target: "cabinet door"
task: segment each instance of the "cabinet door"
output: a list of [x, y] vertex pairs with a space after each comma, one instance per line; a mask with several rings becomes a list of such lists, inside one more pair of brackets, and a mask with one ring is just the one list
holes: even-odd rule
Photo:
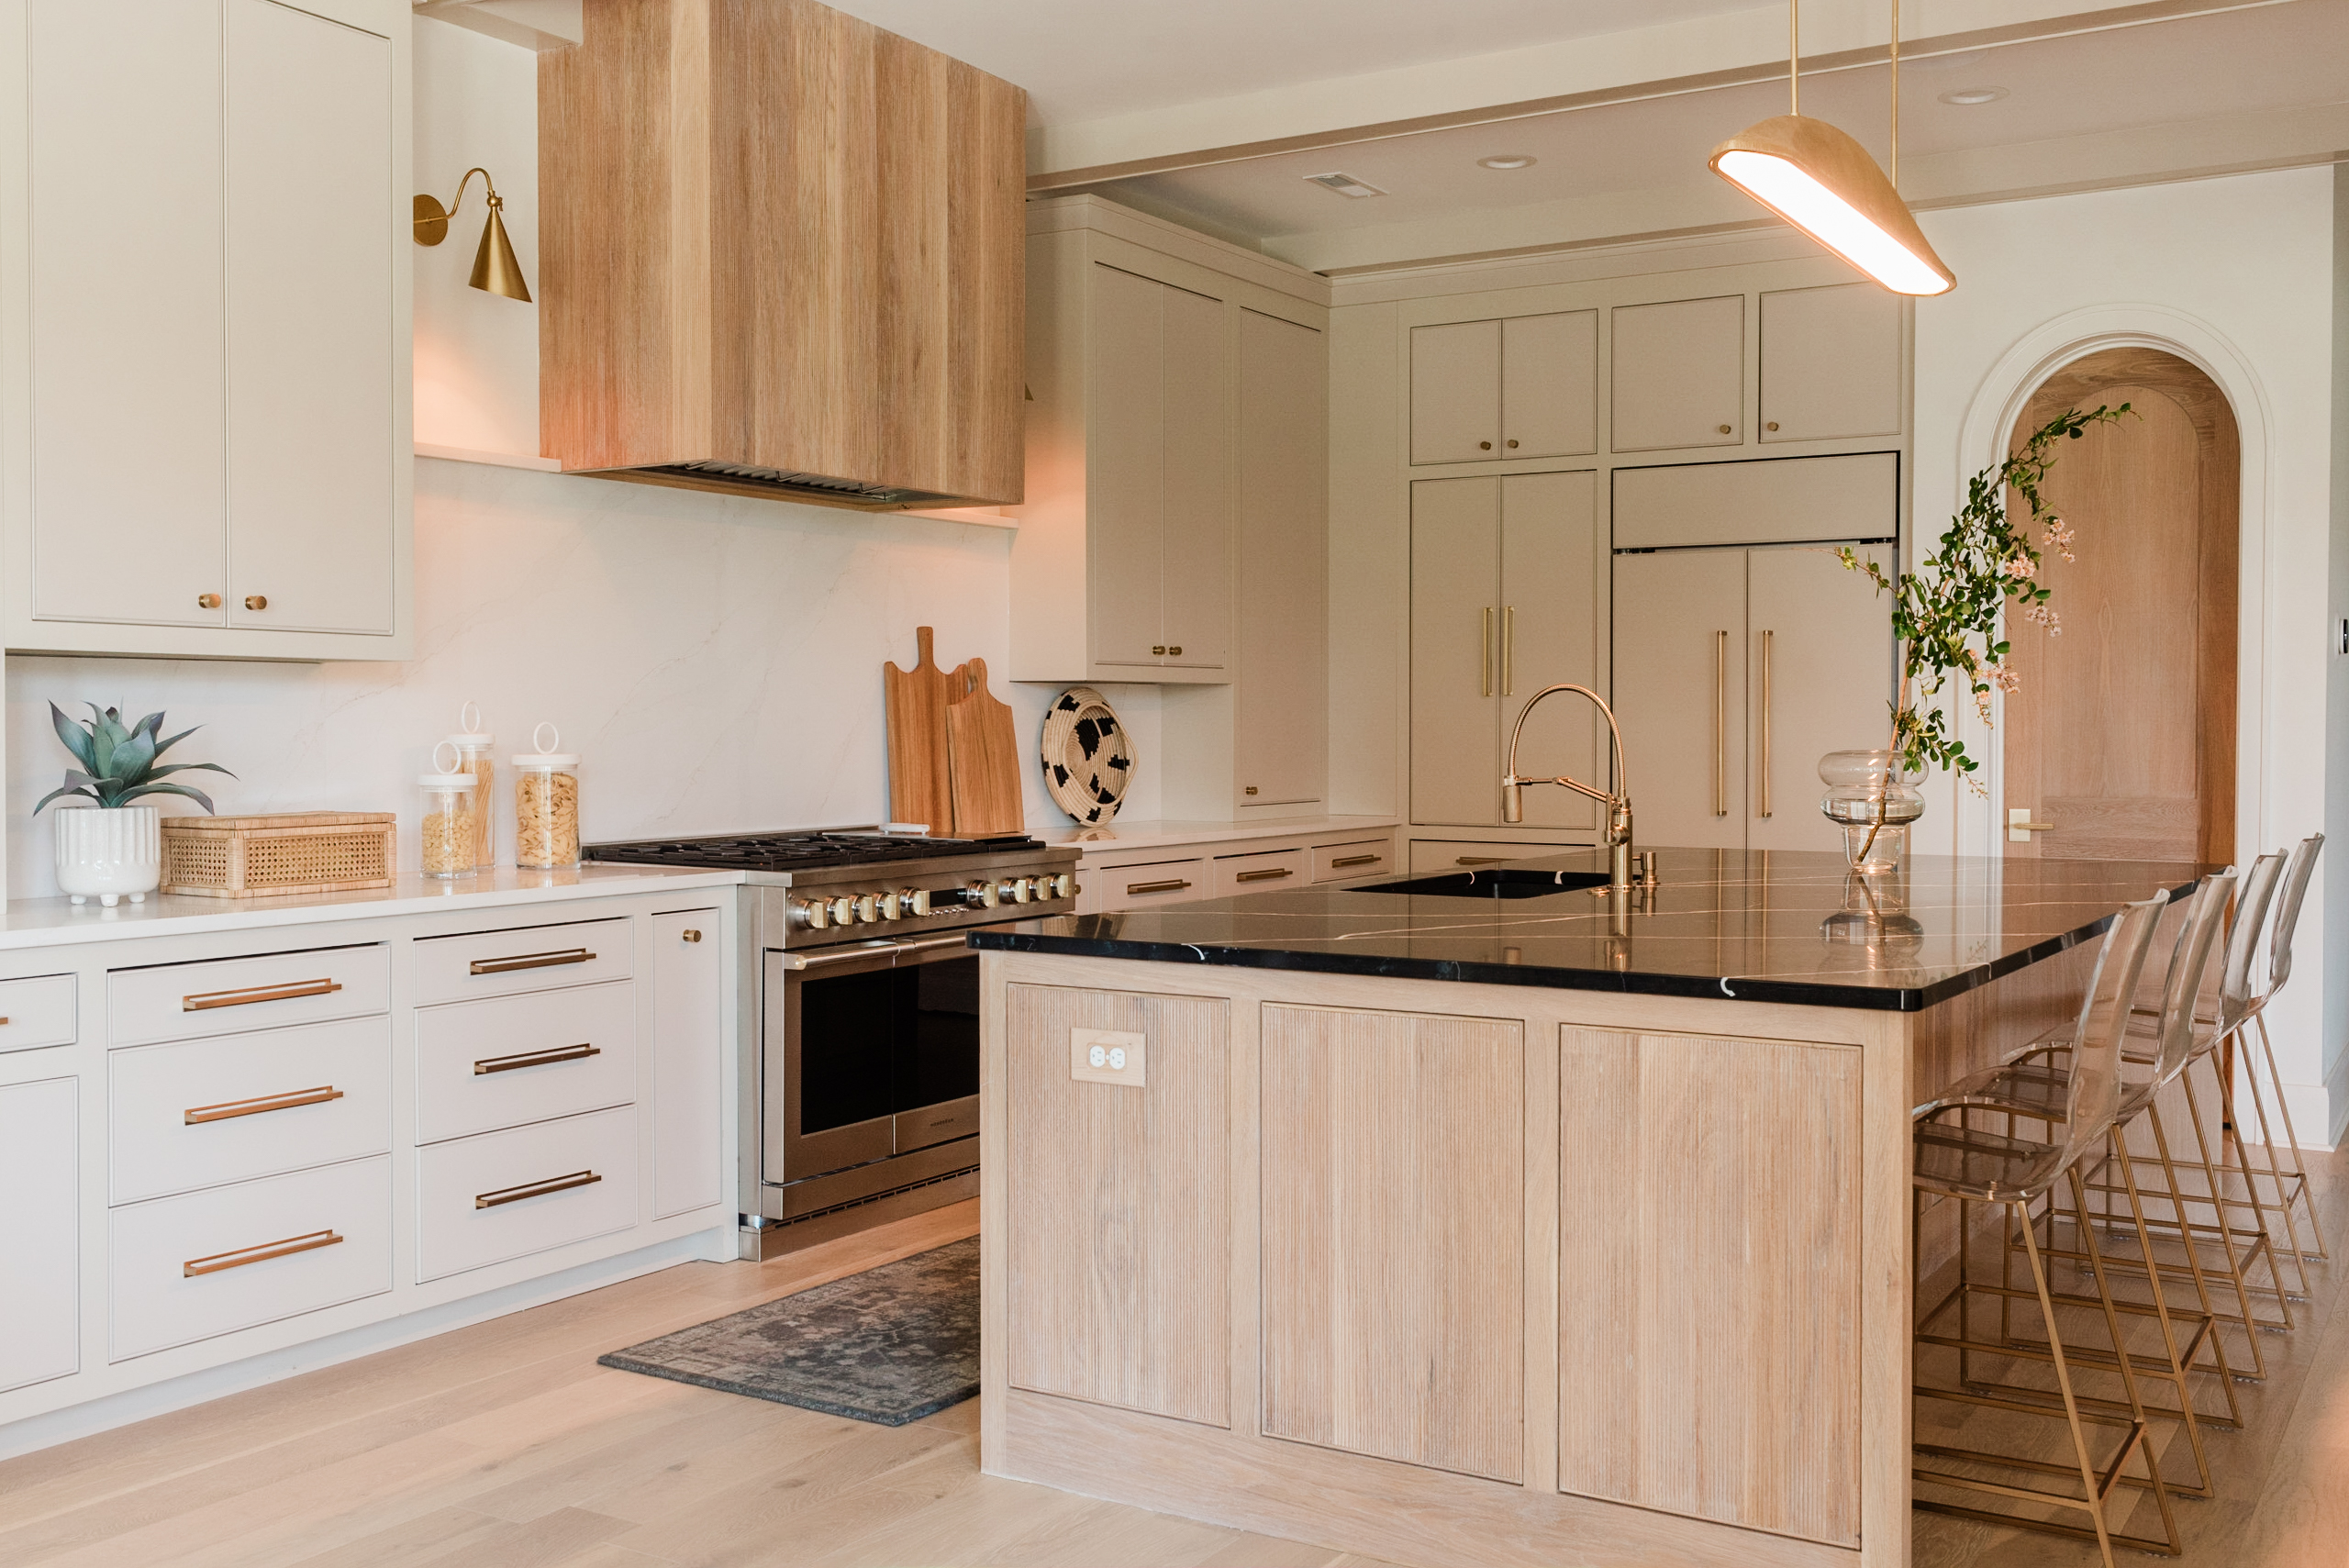
[[1240, 623], [1241, 679], [1235, 690], [1240, 805], [1317, 803], [1325, 796], [1327, 774], [1327, 362], [1322, 333], [1255, 311], [1240, 312]]
[[1903, 301], [1873, 284], [1850, 284], [1824, 287], [1764, 293], [1760, 297], [1761, 409], [1764, 442], [1892, 435], [1900, 430]]
[[1093, 662], [1154, 666], [1153, 645], [1163, 645], [1165, 425], [1163, 298], [1169, 291], [1155, 282], [1097, 263], [1093, 272], [1090, 381], [1092, 404], [1087, 462], [1087, 493]]
[[[1865, 577], [1846, 570], [1826, 548], [1753, 549], [1747, 557], [1747, 639], [1752, 661], [1753, 774], [1749, 848], [1831, 850], [1841, 848], [1841, 835], [1819, 812], [1819, 760], [1831, 751], [1880, 748], [1888, 740], [1895, 659], [1888, 600], [1878, 596]], [[1893, 561], [1887, 546], [1859, 546], [1862, 554], [1889, 570]]]
[[1745, 844], [1745, 673], [1746, 551], [1690, 550], [1618, 555], [1613, 562], [1613, 688], [1631, 788], [1637, 843], [1741, 850]]
[[[1502, 584], [1500, 742], [1505, 748], [1520, 708], [1541, 688], [1565, 681], [1598, 688], [1599, 667], [1595, 608], [1598, 543], [1595, 473], [1512, 475], [1501, 481]], [[1520, 775], [1551, 777], [1566, 774], [1602, 788], [1608, 784], [1607, 750], [1597, 741], [1603, 726], [1593, 706], [1575, 694], [1561, 694], [1545, 704], [1527, 726], [1518, 755]], [[1525, 792], [1525, 826], [1582, 828], [1598, 827], [1596, 805], [1584, 796], [1556, 786]]]
[[652, 917], [653, 1213], [658, 1218], [719, 1202], [723, 1192], [721, 1105], [723, 1063], [721, 929], [716, 908]]
[[1496, 477], [1421, 481], [1412, 485], [1410, 688], [1411, 815], [1415, 823], [1486, 826], [1498, 822], [1497, 674], [1500, 482]]
[[[28, 34], [29, 93], [33, 615], [43, 619], [207, 626], [226, 625], [223, 394], [221, 28], [218, 5], [135, 0], [33, 0]], [[320, 193], [287, 188], [272, 198], [296, 218]]]
[[1743, 430], [1744, 298], [1742, 295], [1617, 307], [1612, 311], [1611, 382], [1612, 447], [1616, 452], [1739, 444]]
[[227, 0], [226, 192], [229, 608], [231, 625], [264, 629], [390, 634], [394, 628], [392, 219], [392, 66], [390, 40], [262, 0]]
[[1597, 451], [1597, 311], [1587, 310], [1506, 319], [1502, 324], [1501, 361], [1503, 457], [1525, 458], [1590, 454]]
[[1223, 302], [1163, 285], [1164, 375], [1163, 628], [1168, 665], [1221, 670], [1230, 662], [1232, 628], [1233, 430], [1234, 382], [1230, 328]]
[[77, 1083], [69, 1077], [0, 1086], [0, 1194], [7, 1195], [0, 1211], [0, 1392], [73, 1373], [78, 1369], [79, 1265], [77, 1194]]
[[1496, 320], [1414, 328], [1411, 334], [1411, 462], [1415, 464], [1488, 460], [1501, 456], [1501, 324]]

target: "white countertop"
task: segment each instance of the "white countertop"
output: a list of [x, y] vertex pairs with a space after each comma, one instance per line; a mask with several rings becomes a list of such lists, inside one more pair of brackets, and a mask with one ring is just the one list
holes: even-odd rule
[[142, 904], [74, 905], [66, 897], [9, 901], [0, 920], [0, 951], [73, 944], [92, 940], [185, 935], [466, 909], [489, 909], [667, 890], [682, 891], [737, 885], [742, 874], [729, 871], [679, 871], [624, 865], [592, 865], [570, 872], [540, 872], [504, 867], [476, 876], [442, 880], [406, 874], [388, 889], [238, 899], [150, 895]]
[[1076, 847], [1089, 855], [1111, 851], [1145, 850], [1259, 839], [1305, 837], [1320, 838], [1354, 832], [1375, 834], [1399, 827], [1402, 818], [1395, 816], [1308, 816], [1232, 822], [1168, 819], [1148, 820], [1116, 819], [1103, 827], [1086, 827], [1073, 823], [1032, 834], [1047, 845]]

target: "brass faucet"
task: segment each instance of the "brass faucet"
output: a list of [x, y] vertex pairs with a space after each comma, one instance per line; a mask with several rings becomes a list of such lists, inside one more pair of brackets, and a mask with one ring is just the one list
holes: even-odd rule
[[[1606, 893], [1628, 893], [1632, 885], [1631, 866], [1633, 822], [1628, 788], [1628, 773], [1617, 717], [1605, 699], [1587, 686], [1567, 683], [1550, 685], [1533, 695], [1520, 711], [1512, 732], [1502, 785], [1504, 823], [1520, 824], [1523, 819], [1522, 790], [1527, 784], [1553, 784], [1568, 788], [1604, 805], [1608, 813], [1605, 840], [1610, 850], [1610, 881]], [[1612, 794], [1565, 776], [1524, 778], [1516, 773], [1518, 748], [1525, 723], [1534, 707], [1549, 695], [1571, 691], [1587, 697], [1608, 719], [1612, 741], [1613, 775], [1618, 787]]]

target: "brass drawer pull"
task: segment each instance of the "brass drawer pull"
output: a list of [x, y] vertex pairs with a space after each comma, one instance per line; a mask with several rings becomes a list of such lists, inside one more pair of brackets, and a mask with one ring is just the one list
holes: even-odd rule
[[184, 1277], [195, 1277], [341, 1243], [345, 1239], [331, 1229], [248, 1248], [236, 1250], [184, 1262], [183, 1266]]
[[1462, 866], [1482, 866], [1507, 863], [1504, 857], [1478, 857], [1462, 856], [1455, 859], [1455, 864]]
[[469, 973], [477, 976], [540, 968], [592, 962], [597, 955], [583, 948], [522, 955], [508, 958], [472, 961]]
[[473, 1066], [476, 1076], [540, 1065], [584, 1060], [601, 1054], [600, 1049], [584, 1042], [576, 1045], [476, 1061]]
[[601, 1182], [601, 1175], [589, 1170], [505, 1189], [500, 1189], [476, 1195], [476, 1209], [484, 1209]]
[[1234, 880], [1239, 883], [1251, 883], [1284, 879], [1295, 874], [1292, 869], [1283, 867], [1257, 870], [1237, 873]]
[[1379, 863], [1383, 858], [1380, 854], [1372, 853], [1336, 858], [1330, 862], [1331, 869], [1343, 869], [1356, 866]]
[[1180, 879], [1169, 879], [1127, 885], [1126, 891], [1130, 895], [1184, 890], [1192, 887], [1190, 881]]
[[183, 999], [183, 1011], [194, 1011], [327, 995], [343, 990], [342, 984], [328, 978], [287, 984], [250, 988], [186, 995]]
[[192, 1126], [283, 1109], [328, 1102], [345, 1097], [344, 1092], [329, 1085], [185, 1109], [183, 1123]]

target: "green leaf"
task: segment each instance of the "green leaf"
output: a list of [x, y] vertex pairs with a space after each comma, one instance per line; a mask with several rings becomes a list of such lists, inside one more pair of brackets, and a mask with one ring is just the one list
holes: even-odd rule
[[235, 777], [232, 772], [220, 765], [209, 763], [177, 763], [152, 768], [148, 774], [148, 778], [159, 778], [183, 771], [212, 771], [220, 773], [227, 776]]
[[143, 730], [126, 734], [124, 740], [116, 746], [105, 770], [105, 776], [128, 784], [134, 784], [146, 777], [154, 762], [153, 738]]
[[217, 810], [209, 795], [192, 786], [170, 784], [159, 784], [148, 783], [124, 790], [113, 804], [125, 805], [132, 800], [148, 795], [167, 794], [181, 795], [197, 801], [208, 814]]
[[[155, 747], [155, 754], [159, 757], [173, 746], [195, 733], [203, 727], [197, 726], [172, 737], [159, 740]], [[162, 716], [159, 714], [154, 716], [158, 722], [158, 728]]]
[[91, 732], [77, 721], [68, 719], [52, 701], [50, 705], [54, 728], [61, 740], [86, 771], [95, 772], [97, 768], [93, 751]]
[[73, 787], [70, 784], [52, 791], [39, 802], [34, 810], [34, 816], [52, 802], [63, 796], [79, 795], [93, 799], [96, 798], [94, 793], [87, 789]]

